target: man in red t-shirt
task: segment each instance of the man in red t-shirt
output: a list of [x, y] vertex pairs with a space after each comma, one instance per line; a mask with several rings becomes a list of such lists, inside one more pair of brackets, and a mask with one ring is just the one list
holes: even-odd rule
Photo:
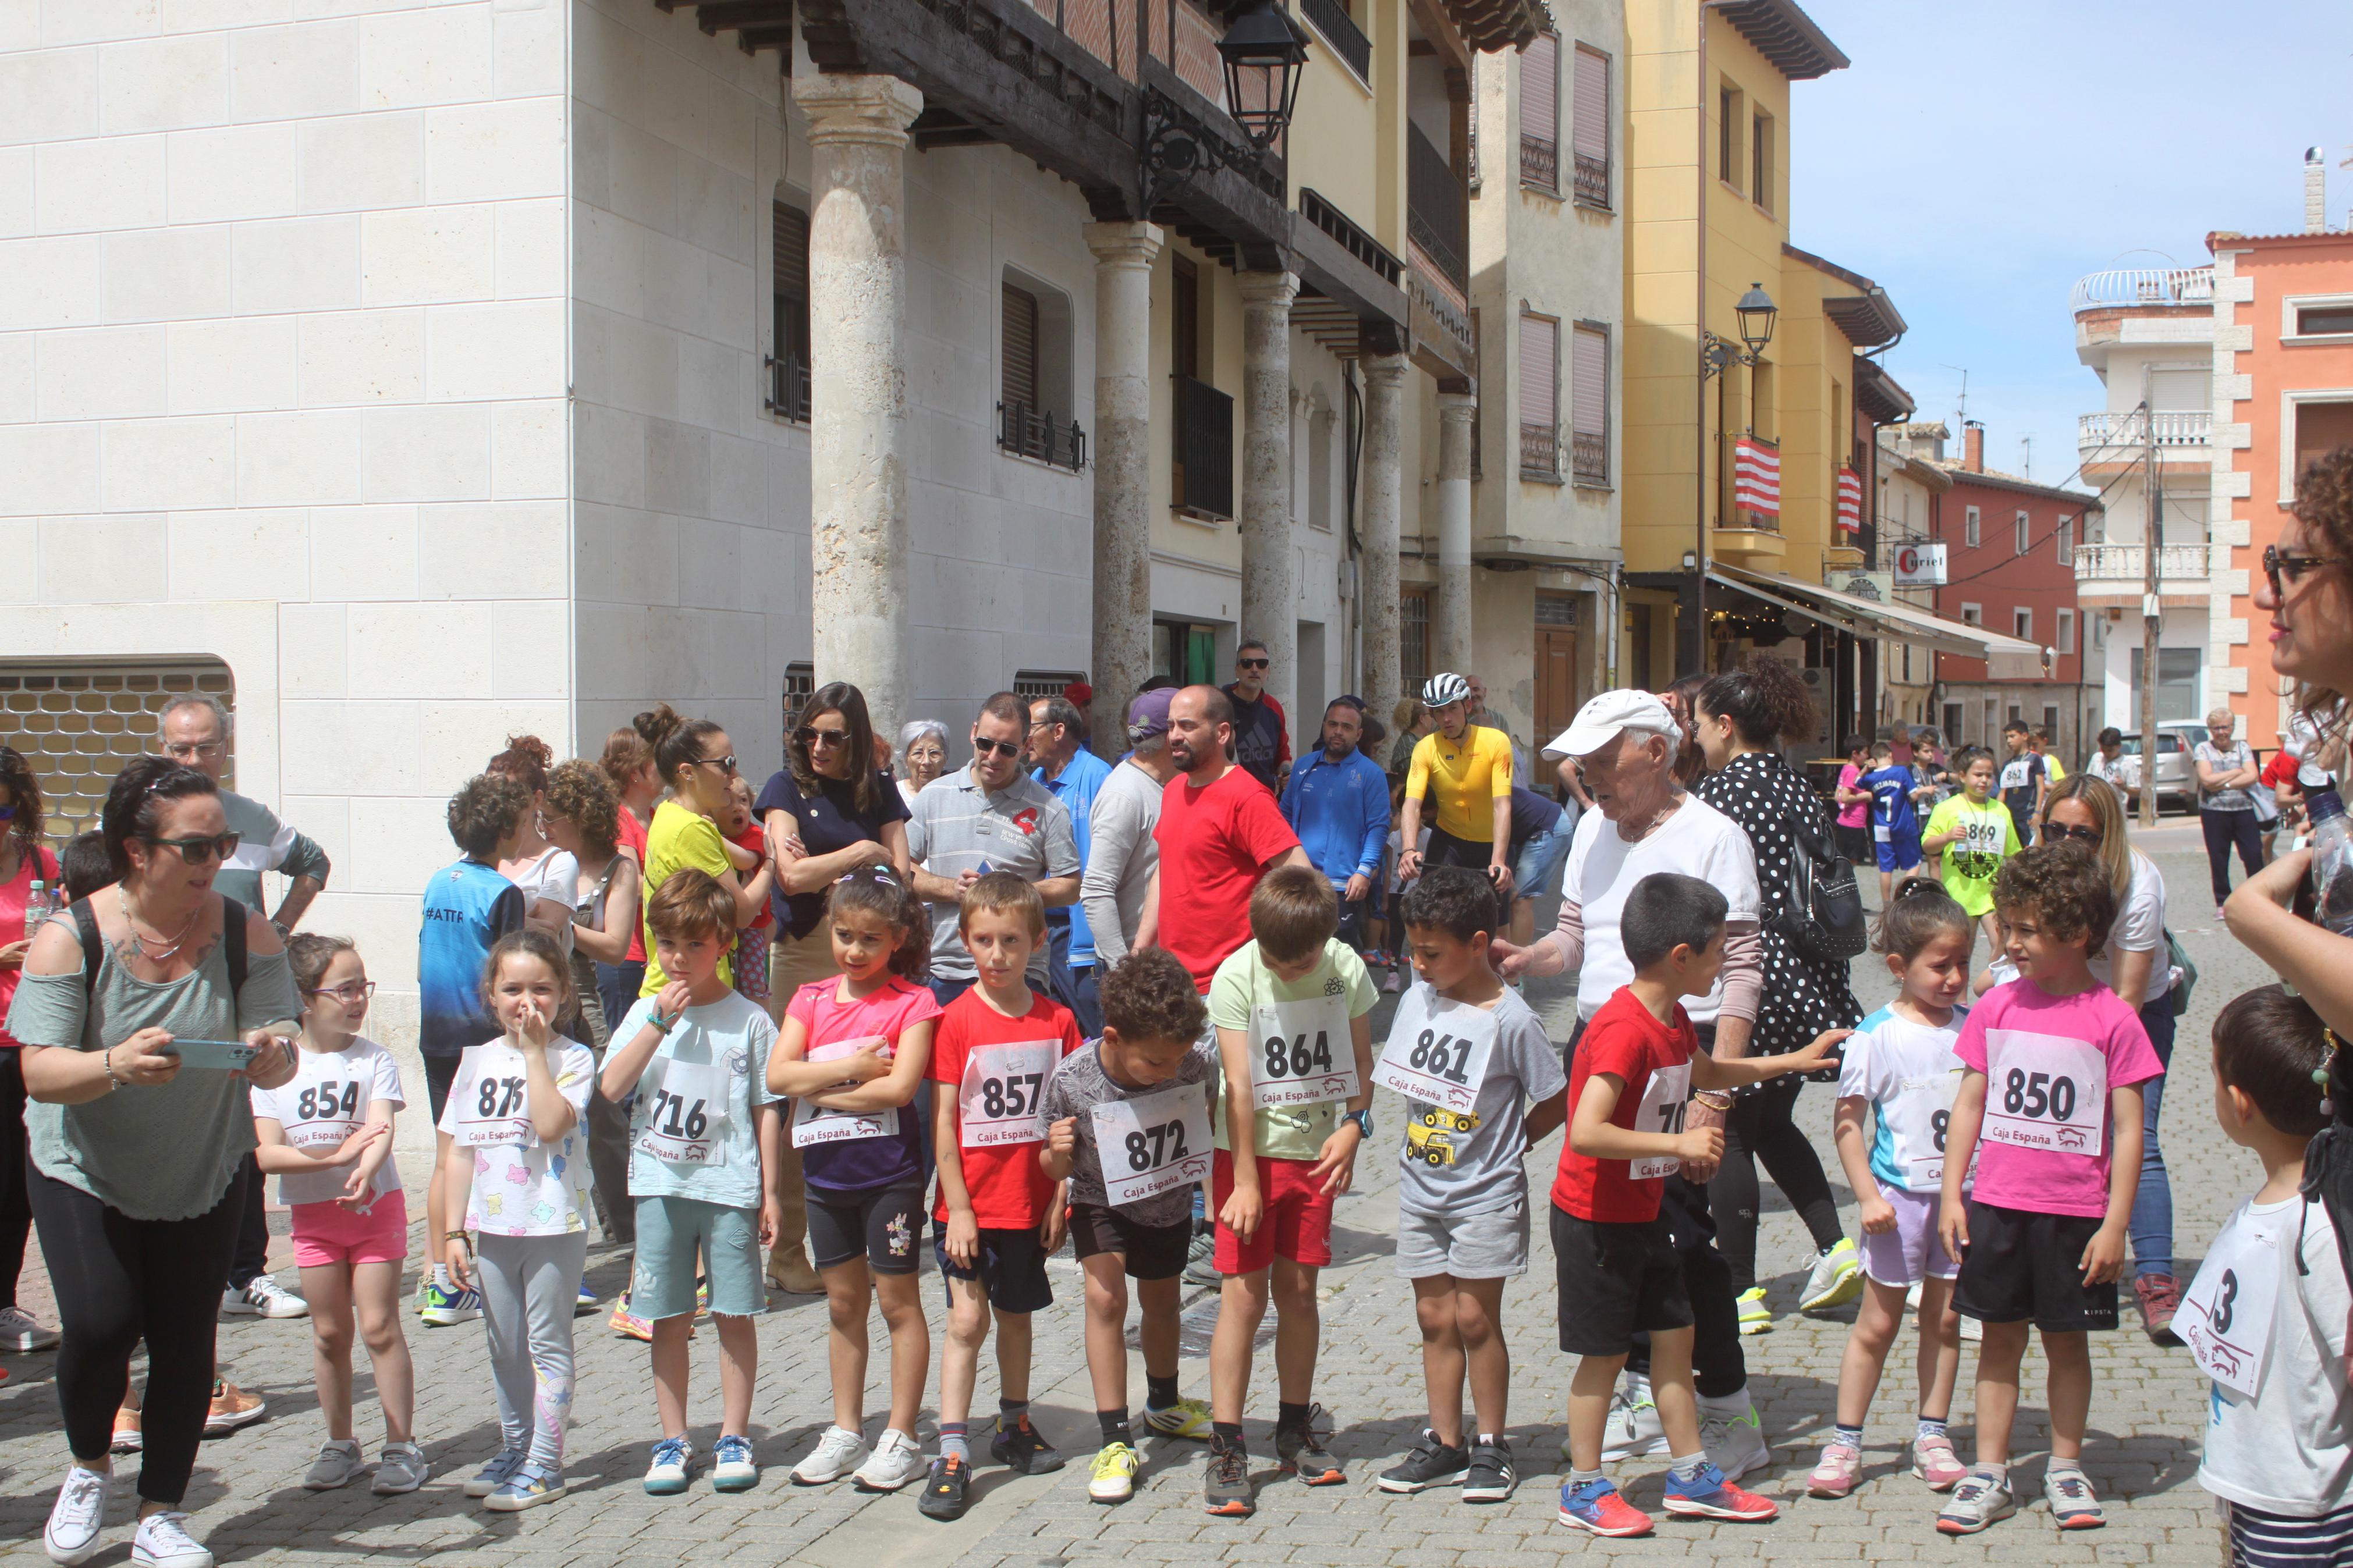
[[1159, 819], [1153, 831], [1159, 855], [1135, 946], [1159, 945], [1182, 961], [1205, 995], [1219, 963], [1250, 939], [1249, 907], [1251, 892], [1263, 873], [1281, 864], [1312, 865], [1271, 792], [1229, 758], [1234, 709], [1224, 692], [1212, 686], [1184, 688], [1171, 701], [1168, 750], [1179, 772], [1166, 786]]

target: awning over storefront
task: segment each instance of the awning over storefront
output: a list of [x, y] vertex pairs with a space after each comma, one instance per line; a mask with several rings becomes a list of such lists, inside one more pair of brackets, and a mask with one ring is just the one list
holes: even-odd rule
[[1785, 576], [1769, 576], [1718, 563], [1708, 569], [1711, 580], [1826, 626], [1866, 637], [1883, 638], [1961, 657], [1986, 660], [1992, 679], [2040, 679], [2048, 673], [2043, 649], [2033, 642], [1936, 616], [1915, 606], [1870, 599]]

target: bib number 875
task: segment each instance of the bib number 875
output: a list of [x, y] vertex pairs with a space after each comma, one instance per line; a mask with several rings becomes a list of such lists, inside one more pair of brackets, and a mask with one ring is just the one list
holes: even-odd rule
[[515, 1115], [523, 1103], [525, 1081], [522, 1078], [483, 1078], [479, 1084], [477, 1106], [478, 1116], [484, 1119]]
[[1183, 1121], [1179, 1119], [1129, 1132], [1124, 1141], [1126, 1155], [1131, 1171], [1139, 1173], [1149, 1172], [1186, 1157], [1189, 1154]]
[[2076, 1106], [2077, 1089], [2072, 1079], [2038, 1071], [2031, 1074], [2014, 1068], [2006, 1076], [2002, 1103], [2005, 1113], [2032, 1119], [2049, 1118], [2061, 1122], [2071, 1121]]
[[1409, 1058], [1409, 1067], [1458, 1085], [1468, 1084], [1468, 1067], [1473, 1047], [1470, 1040], [1441, 1035], [1433, 1029], [1424, 1029], [1419, 1034]]
[[1280, 1035], [1269, 1035], [1263, 1045], [1264, 1077], [1268, 1079], [1307, 1076], [1311, 1073], [1328, 1073], [1332, 1071], [1332, 1059], [1327, 1033], [1318, 1030], [1312, 1039], [1304, 1033], [1287, 1042]]

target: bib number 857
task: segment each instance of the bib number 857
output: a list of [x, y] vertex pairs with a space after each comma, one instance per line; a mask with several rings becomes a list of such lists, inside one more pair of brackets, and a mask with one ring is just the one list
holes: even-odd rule
[[1035, 1112], [1039, 1103], [1043, 1074], [1018, 1074], [1006, 1078], [987, 1078], [980, 1081], [979, 1091], [982, 1107], [987, 1118], [993, 1120], [1017, 1119]]
[[1327, 1074], [1334, 1070], [1327, 1033], [1318, 1029], [1312, 1039], [1303, 1033], [1287, 1042], [1279, 1035], [1269, 1035], [1263, 1045], [1263, 1077], [1271, 1081], [1287, 1077], [1305, 1078], [1312, 1073]]
[[1470, 1040], [1440, 1034], [1433, 1029], [1424, 1029], [1419, 1034], [1409, 1058], [1409, 1066], [1461, 1086], [1468, 1084], [1468, 1068], [1473, 1047]]
[[1128, 1132], [1124, 1141], [1126, 1156], [1131, 1171], [1141, 1173], [1155, 1170], [1189, 1155], [1183, 1121], [1178, 1119]]
[[2039, 1071], [2031, 1073], [2011, 1068], [2005, 1078], [2002, 1105], [2006, 1114], [2031, 1119], [2048, 1118], [2062, 1122], [2072, 1121], [2077, 1101], [2077, 1089], [2071, 1078]]

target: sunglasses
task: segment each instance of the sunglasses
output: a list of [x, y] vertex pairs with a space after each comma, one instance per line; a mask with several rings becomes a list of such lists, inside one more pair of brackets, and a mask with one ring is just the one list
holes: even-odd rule
[[1022, 743], [990, 740], [986, 738], [975, 737], [973, 742], [976, 757], [985, 757], [994, 754], [1000, 754], [1010, 757], [1018, 757], [1024, 750]]
[[710, 765], [718, 768], [723, 773], [732, 776], [737, 773], [738, 764], [736, 757], [732, 753], [722, 757], [698, 759], [698, 765]]
[[847, 730], [827, 730], [803, 725], [794, 731], [795, 740], [805, 746], [815, 747], [818, 746], [832, 747], [846, 744], [849, 739]]
[[2284, 595], [2283, 580], [2293, 583], [2318, 567], [2342, 564], [2338, 559], [2282, 552], [2275, 544], [2264, 548], [2262, 558], [2262, 567], [2274, 597]]
[[216, 858], [225, 861], [234, 853], [240, 840], [240, 833], [229, 830], [217, 836], [173, 838], [148, 837], [143, 840], [152, 846], [173, 847], [188, 867], [198, 868], [210, 864]]
[[348, 1005], [354, 1005], [367, 1000], [375, 994], [378, 983], [368, 981], [353, 983], [332, 988], [314, 988], [305, 994], [315, 996], [331, 995]]
[[2043, 836], [2045, 843], [2054, 843], [2073, 838], [2097, 848], [2104, 840], [2104, 833], [2096, 827], [2063, 825], [2047, 821], [2043, 826]]
[[1237, 662], [1239, 668], [1250, 669], [1265, 669], [1271, 668], [1271, 659], [1264, 658], [1240, 658]]

